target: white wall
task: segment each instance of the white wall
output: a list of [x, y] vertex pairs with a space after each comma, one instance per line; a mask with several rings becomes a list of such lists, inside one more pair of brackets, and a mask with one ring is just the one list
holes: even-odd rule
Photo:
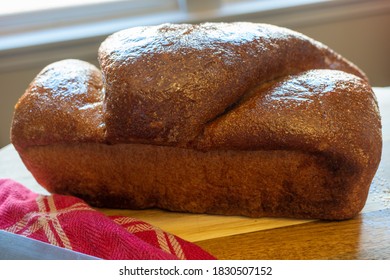
[[350, 19], [343, 21], [330, 22], [325, 24], [297, 27], [296, 30], [305, 34], [326, 44], [359, 66], [368, 76], [373, 86], [390, 86], [390, 13]]
[[[332, 18], [324, 18], [320, 20], [300, 18], [296, 21], [292, 20], [293, 14], [289, 14], [290, 19], [286, 20], [279, 15], [275, 16], [270, 15], [263, 17], [235, 17], [230, 20], [242, 20], [258, 22], [267, 22], [282, 25], [297, 30], [326, 44], [356, 64], [366, 72], [373, 86], [390, 86], [390, 10], [384, 10], [365, 14], [361, 12], [355, 16]], [[7, 145], [9, 141], [9, 132], [14, 105], [37, 73], [49, 62], [64, 58], [80, 58], [96, 64], [96, 56], [98, 45], [105, 38], [95, 38], [95, 40], [84, 42], [72, 42], [53, 48], [49, 48], [39, 62], [29, 63], [23, 56], [9, 57], [0, 55], [0, 64], [21, 59], [17, 67], [0, 70], [0, 147]], [[294, 16], [301, 17], [309, 16], [299, 12]]]

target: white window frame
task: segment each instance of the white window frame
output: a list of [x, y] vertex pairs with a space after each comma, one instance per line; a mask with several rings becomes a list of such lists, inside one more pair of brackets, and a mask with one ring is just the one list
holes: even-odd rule
[[[194, 23], [208, 21], [259, 21], [293, 28], [307, 22], [315, 24], [325, 20], [330, 21], [352, 16], [357, 17], [361, 14], [376, 13], [390, 8], [390, 1], [385, 0], [240, 0], [135, 0], [69, 7], [47, 11], [46, 10], [0, 16], [0, 71], [7, 71], [30, 64], [44, 64], [53, 60], [68, 57], [76, 58], [85, 56], [91, 53], [91, 48], [97, 49], [98, 44], [107, 36], [115, 31], [134, 26], [158, 24], [165, 22], [177, 23], [181, 22]], [[61, 53], [60, 49], [67, 49]], [[55, 18], [56, 23], [52, 24]]]

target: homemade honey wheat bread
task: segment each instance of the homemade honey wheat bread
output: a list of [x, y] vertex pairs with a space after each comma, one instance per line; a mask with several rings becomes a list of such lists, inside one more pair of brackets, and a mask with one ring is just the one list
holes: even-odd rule
[[94, 206], [103, 207], [140, 209], [154, 207], [175, 211], [259, 217], [267, 216], [332, 219], [346, 219], [355, 216], [364, 206], [372, 180], [379, 164], [382, 146], [380, 117], [376, 99], [364, 73], [351, 63], [324, 45], [294, 31], [270, 25], [246, 23], [205, 23], [200, 25], [174, 24], [131, 28], [111, 35], [102, 43], [98, 55], [101, 71], [89, 63], [77, 60], [64, 60], [49, 65], [39, 73], [16, 105], [12, 127], [12, 141], [25, 164], [40, 184], [52, 192], [79, 196]]

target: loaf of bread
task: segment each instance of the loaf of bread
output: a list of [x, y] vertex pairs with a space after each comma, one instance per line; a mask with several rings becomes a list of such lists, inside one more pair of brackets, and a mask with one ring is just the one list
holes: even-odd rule
[[12, 124], [11, 138], [24, 163], [41, 185], [51, 192], [79, 196], [95, 207], [142, 209], [154, 207], [174, 211], [230, 215], [331, 219], [338, 220], [351, 218], [360, 212], [366, 201], [370, 185], [380, 161], [382, 145], [380, 117], [376, 99], [365, 75], [360, 69], [324, 45], [297, 32], [271, 25], [248, 23], [205, 23], [200, 25], [177, 24], [130, 28], [111, 35], [101, 44], [98, 55], [101, 70], [90, 64], [79, 60], [64, 60], [49, 65], [40, 72], [17, 103]]

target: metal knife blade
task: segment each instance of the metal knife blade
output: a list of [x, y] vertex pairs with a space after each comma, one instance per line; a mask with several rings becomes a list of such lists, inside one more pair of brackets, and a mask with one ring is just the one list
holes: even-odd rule
[[19, 235], [1, 230], [0, 231], [0, 259], [7, 260], [97, 260], [98, 258], [66, 249], [62, 248], [39, 241]]

